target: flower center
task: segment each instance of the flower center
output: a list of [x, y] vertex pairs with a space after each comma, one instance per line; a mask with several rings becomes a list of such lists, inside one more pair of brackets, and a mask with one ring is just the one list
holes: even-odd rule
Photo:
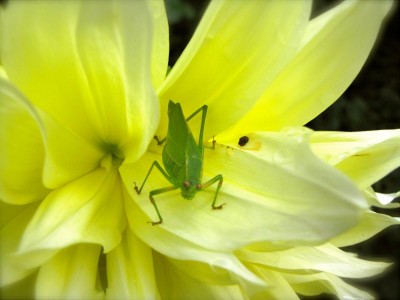
[[101, 162], [101, 166], [107, 169], [114, 168], [118, 168], [122, 163], [124, 159], [124, 156], [118, 145], [112, 144], [104, 144], [103, 147], [104, 151], [106, 154], [103, 158]]

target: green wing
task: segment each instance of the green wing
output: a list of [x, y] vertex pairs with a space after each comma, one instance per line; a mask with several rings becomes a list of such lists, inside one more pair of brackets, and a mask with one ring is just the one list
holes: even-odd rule
[[202, 157], [192, 133], [186, 121], [180, 104], [170, 101], [168, 107], [168, 113], [169, 119], [168, 132], [162, 155], [164, 166], [168, 174], [169, 174], [171, 183], [176, 186], [181, 184], [185, 179], [189, 179], [193, 177], [199, 177], [198, 172], [198, 168], [202, 169]]

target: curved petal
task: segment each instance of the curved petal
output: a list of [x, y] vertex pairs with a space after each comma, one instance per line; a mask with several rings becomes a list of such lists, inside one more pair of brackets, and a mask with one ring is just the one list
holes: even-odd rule
[[392, 1], [343, 1], [341, 4], [309, 22], [302, 44], [296, 56], [272, 84], [267, 89], [255, 106], [230, 130], [229, 134], [240, 134], [244, 132], [259, 130], [278, 130], [286, 126], [294, 126], [303, 125], [314, 118], [339, 98], [354, 79], [365, 62], [376, 40], [380, 27], [392, 4]]
[[152, 249], [145, 244], [135, 236], [131, 230], [127, 229], [125, 232], [121, 242], [118, 246], [107, 254], [107, 269], [108, 287], [106, 293], [107, 299], [159, 299], [155, 278], [152, 254]]
[[[237, 199], [233, 200], [219, 200], [223, 202], [228, 201], [226, 209], [243, 196], [243, 207], [236, 211], [241, 217], [234, 216], [231, 222], [243, 228], [236, 228], [236, 233], [225, 233], [225, 237], [234, 235], [237, 239], [239, 231], [248, 236], [255, 237], [257, 231], [264, 236], [261, 240], [277, 243], [305, 244], [323, 240], [329, 236], [334, 236], [346, 228], [351, 227], [360, 216], [361, 212], [367, 207], [366, 201], [349, 180], [316, 158], [308, 147], [308, 133], [294, 132], [270, 133], [260, 133], [248, 134], [249, 142], [245, 147], [246, 151], [241, 151], [235, 141], [227, 144], [233, 148], [229, 149], [221, 147], [220, 151], [207, 151], [205, 157], [205, 170], [213, 174], [221, 173], [224, 177], [224, 185], [221, 191]], [[259, 210], [262, 217], [252, 216], [254, 206], [255, 211]], [[256, 224], [256, 218], [261, 218], [263, 224]], [[246, 223], [240, 224], [239, 219]], [[255, 227], [246, 232], [253, 225]]]
[[236, 254], [241, 261], [264, 266], [268, 268], [279, 269], [288, 272], [300, 272], [298, 273], [308, 272], [311, 270], [327, 272], [339, 276], [349, 278], [360, 278], [369, 277], [380, 273], [389, 265], [388, 263], [368, 261], [359, 259], [354, 256], [337, 248], [330, 244], [313, 247], [296, 247], [286, 250], [281, 251], [261, 252], [242, 250], [237, 251]]
[[366, 188], [364, 192], [370, 205], [373, 206], [386, 209], [391, 209], [398, 208], [400, 207], [400, 203], [396, 202], [391, 202], [394, 200], [399, 197], [400, 197], [400, 192], [387, 194], [377, 193], [371, 188]]
[[153, 39], [152, 42], [152, 51], [151, 62], [152, 78], [153, 86], [157, 89], [161, 85], [164, 80], [166, 76], [168, 67], [169, 49], [169, 34], [168, 21], [164, 3], [162, 0], [154, 0], [149, 2], [150, 7], [150, 11], [152, 18], [153, 29], [152, 34]]
[[344, 132], [314, 132], [311, 137], [311, 147], [316, 154], [329, 163], [334, 165], [338, 169], [354, 180], [361, 189], [365, 189], [392, 171], [400, 166], [400, 129], [395, 130], [384, 130], [346, 133]]
[[400, 197], [400, 191], [396, 193], [384, 194], [380, 193], [376, 193], [377, 201], [380, 203], [381, 207], [386, 207], [395, 199], [399, 197]]
[[[123, 19], [124, 48], [126, 65], [125, 70], [127, 81], [125, 87], [128, 100], [128, 108], [127, 112], [129, 137], [122, 149], [125, 157], [125, 162], [130, 162], [134, 161], [142, 155], [147, 149], [149, 143], [153, 137], [159, 121], [159, 102], [151, 81], [151, 75], [153, 75], [153, 80], [156, 80], [156, 69], [150, 70], [152, 50], [151, 52], [152, 41], [151, 22], [155, 20], [150, 12], [150, 8], [155, 7], [154, 2], [148, 1], [122, 1], [119, 2], [130, 6], [125, 9], [122, 5], [120, 9]], [[152, 42], [159, 41], [159, 38], [155, 37]], [[133, 38], [132, 34], [137, 35], [137, 41]], [[144, 28], [143, 24], [148, 24]], [[136, 13], [132, 16], [132, 12]]]
[[250, 1], [226, 0], [224, 1], [212, 1], [204, 15], [193, 37], [185, 50], [159, 90], [159, 95], [161, 99], [161, 123], [158, 130], [161, 136], [165, 135], [167, 105], [169, 98], [180, 103], [187, 114], [194, 111], [203, 104], [208, 104], [210, 108], [205, 137], [210, 138], [231, 126], [253, 106], [263, 91], [294, 55], [301, 39], [309, 16], [311, 5], [311, 1]]
[[87, 111], [81, 106], [85, 99], [90, 99], [90, 91], [87, 85], [76, 48], [75, 35], [76, 25], [79, 14], [80, 2], [50, 2], [46, 1], [20, 2], [16, 1], [9, 4], [3, 15], [3, 38], [1, 51], [2, 63], [10, 79], [33, 103], [59, 119], [60, 123], [69, 125], [72, 130], [85, 137], [93, 136], [93, 127], [80, 125], [87, 123], [90, 119]]
[[338, 247], [344, 247], [356, 244], [364, 241], [370, 238], [383, 230], [388, 227], [394, 225], [400, 225], [400, 220], [398, 217], [397, 219], [385, 214], [376, 213], [372, 211], [366, 211], [360, 221], [353, 227], [337, 236], [333, 237], [329, 242], [333, 244]]
[[2, 78], [6, 79], [7, 77], [7, 75], [3, 67], [0, 65], [0, 78]]
[[[207, 248], [203, 248], [167, 231], [163, 230], [160, 226], [152, 226], [147, 223], [148, 218], [136, 204], [130, 196], [126, 195], [125, 200], [125, 204], [128, 220], [131, 228], [136, 235], [147, 244], [156, 251], [168, 257], [180, 260], [187, 260], [201, 262], [214, 267], [216, 269], [226, 270], [230, 272], [230, 280], [231, 284], [240, 283], [245, 284], [249, 284], [260, 287], [265, 286], [265, 284], [245, 267], [232, 253], [222, 252], [216, 252]], [[226, 274], [222, 271], [222, 276], [226, 279]], [[128, 170], [125, 170], [124, 175], [128, 174]], [[128, 176], [124, 179], [130, 178]]]
[[[155, 197], [159, 209], [164, 219], [164, 223], [151, 230], [147, 228], [145, 223], [136, 225], [143, 229], [137, 231], [149, 231], [148, 235], [158, 239], [151, 231], [160, 232], [167, 231], [171, 234], [205, 248], [223, 251], [230, 251], [250, 243], [265, 242], [275, 245], [292, 245], [320, 243], [345, 230], [356, 223], [363, 210], [367, 208], [367, 203], [356, 187], [344, 176], [332, 167], [320, 161], [309, 149], [307, 137], [293, 136], [289, 133], [257, 133], [249, 136], [252, 143], [259, 147], [255, 150], [243, 151], [220, 145], [213, 151], [206, 148], [203, 183], [217, 174], [224, 175], [224, 181], [216, 202], [228, 204], [221, 210], [212, 210], [211, 207], [216, 185], [198, 193], [192, 201], [185, 201], [177, 191], [161, 194]], [[156, 169], [149, 178], [141, 195], [133, 195], [138, 205], [152, 219], [156, 220], [156, 213], [148, 198], [151, 190], [171, 185]], [[142, 182], [153, 160], [161, 159], [156, 155], [148, 154], [140, 162], [125, 170], [122, 176], [130, 191], [134, 191], [131, 181]]]
[[[176, 259], [162, 255], [162, 254], [156, 252], [154, 253], [155, 261], [155, 265], [157, 269], [163, 268], [162, 265], [168, 266], [168, 268], [173, 269], [172, 272], [183, 273], [190, 277], [195, 281], [211, 285], [222, 286], [232, 286], [233, 281], [230, 273], [223, 269], [217, 266], [197, 261]], [[160, 283], [162, 276], [157, 276], [158, 281], [160, 285]]]
[[1, 6], [0, 8], [0, 77], [6, 78], [5, 73], [5, 71], [3, 67], [1, 52], [2, 47], [3, 35], [4, 35], [3, 30], [3, 20], [4, 10]]
[[256, 297], [250, 299], [255, 299], [259, 300], [266, 299], [277, 299], [298, 300], [299, 298], [293, 289], [288, 283], [286, 279], [284, 278], [282, 273], [271, 269], [262, 268], [261, 266], [251, 265], [251, 269], [266, 282], [269, 284], [268, 289], [265, 289], [257, 293]]
[[[129, 160], [134, 160], [146, 150], [148, 143], [153, 136], [158, 123], [159, 109], [158, 99], [152, 86], [152, 80], [160, 80], [157, 61], [152, 64], [152, 33], [153, 21], [162, 18], [162, 2], [134, 1], [120, 1], [112, 2], [106, 1], [101, 3], [85, 2], [77, 26], [77, 42], [79, 56], [93, 97], [84, 102], [87, 111], [93, 112], [96, 119], [92, 120], [99, 135], [99, 139], [103, 144], [120, 146], [123, 153]], [[155, 25], [157, 34], [154, 39], [154, 43], [166, 38], [161, 35], [160, 26]], [[160, 63], [164, 57], [159, 57]], [[116, 152], [117, 156], [123, 154]], [[150, 9], [159, 11], [158, 13]]]
[[173, 260], [159, 254], [155, 254], [155, 263], [157, 280], [157, 284], [162, 299], [196, 299], [200, 300], [207, 299], [242, 299], [244, 298], [240, 289], [238, 286], [230, 285], [209, 284], [207, 275], [215, 276], [212, 272], [204, 274], [203, 280], [192, 276], [190, 276], [198, 270], [189, 268], [192, 266], [191, 262], [182, 261], [182, 262]]
[[32, 299], [34, 292], [37, 274], [37, 271], [29, 276], [19, 281], [9, 285], [2, 287], [1, 286], [0, 292], [2, 299]]
[[43, 184], [42, 180], [42, 176], [44, 161], [44, 148], [39, 123], [34, 109], [19, 91], [12, 86], [9, 82], [0, 77], [0, 158], [0, 198], [6, 202], [16, 204], [24, 204], [43, 199], [49, 191]]
[[151, 15], [149, 6], [157, 7], [156, 3], [150, 4], [146, 1], [121, 1], [96, 3], [84, 1], [62, 2], [35, 1], [10, 3], [4, 15], [4, 34], [1, 53], [2, 61], [9, 77], [27, 96], [36, 105], [42, 109], [61, 125], [67, 128], [74, 134], [94, 145], [106, 147], [113, 146], [121, 152], [125, 153], [134, 159], [144, 151], [157, 126], [159, 110], [158, 103], [152, 84], [151, 60], [152, 22], [156, 19]]
[[46, 197], [39, 207], [24, 233], [19, 252], [23, 254], [38, 249], [54, 249], [63, 248], [76, 243], [96, 243], [103, 246], [105, 252], [111, 251], [120, 241], [122, 231], [125, 226], [125, 221], [120, 191], [121, 187], [118, 175], [115, 171], [108, 172], [104, 169], [99, 169], [68, 184], [54, 191]]
[[298, 293], [302, 295], [309, 296], [314, 296], [319, 295], [324, 293], [336, 295], [338, 299], [356, 299], [371, 300], [375, 298], [372, 295], [366, 292], [352, 286], [343, 281], [342, 279], [334, 275], [327, 273], [320, 272], [322, 273], [318, 273], [303, 275], [285, 273], [284, 276], [290, 283], [293, 289]]
[[104, 149], [97, 147], [73, 132], [67, 127], [59, 123], [42, 111], [40, 116], [45, 128], [44, 131], [46, 153], [45, 162], [43, 173], [43, 180], [46, 187], [54, 189], [61, 186], [94, 170], [98, 167], [102, 158], [106, 155]]
[[0, 242], [1, 240], [0, 255], [1, 266], [0, 273], [0, 286], [8, 285], [10, 288], [10, 293], [13, 289], [12, 285], [20, 286], [19, 285], [18, 281], [23, 280], [34, 273], [38, 267], [49, 260], [57, 253], [57, 249], [49, 249], [33, 251], [28, 253], [21, 254], [17, 254], [22, 238], [27, 226], [34, 215], [39, 205], [38, 202], [27, 205], [11, 205], [0, 201], [0, 219], [1, 223]]
[[94, 170], [98, 167], [102, 158], [106, 156], [106, 151], [110, 151], [111, 147], [109, 149], [97, 147], [73, 132], [67, 127], [59, 123], [45, 113], [41, 113], [40, 116], [45, 128], [44, 131], [46, 152], [46, 156], [43, 174], [43, 179], [45, 186], [54, 189], [61, 186]]
[[24, 206], [10, 205], [0, 201], [0, 218], [1, 224], [0, 239], [1, 243], [0, 252], [0, 262], [1, 260], [0, 269], [0, 286], [8, 285], [24, 278], [35, 271], [34, 267], [27, 266], [26, 262], [13, 255], [17, 250], [24, 231], [29, 221], [33, 215], [38, 205], [36, 203]]
[[97, 245], [92, 245], [87, 244], [83, 245], [79, 245], [64, 249], [57, 254], [54, 258], [42, 265], [38, 274], [35, 290], [35, 295], [37, 299], [103, 299], [103, 292], [96, 289], [97, 269], [99, 256], [101, 247]]

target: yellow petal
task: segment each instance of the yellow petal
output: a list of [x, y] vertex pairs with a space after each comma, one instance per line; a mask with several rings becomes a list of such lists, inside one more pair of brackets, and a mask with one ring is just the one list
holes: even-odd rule
[[[164, 264], [165, 268], [176, 269], [176, 273], [185, 273], [187, 277], [190, 277], [194, 280], [198, 281], [212, 285], [222, 285], [226, 286], [231, 285], [234, 283], [232, 276], [228, 271], [221, 268], [217, 266], [196, 261], [176, 259], [169, 257], [163, 255], [155, 252], [154, 255], [156, 269], [162, 269]], [[159, 283], [162, 276], [157, 276]]]
[[349, 278], [362, 278], [372, 276], [380, 273], [390, 264], [363, 260], [357, 258], [352, 254], [343, 251], [330, 244], [323, 244], [325, 245], [310, 247], [296, 247], [281, 251], [260, 252], [245, 250], [237, 251], [237, 256], [242, 261], [262, 265], [269, 268], [278, 269], [288, 272], [295, 273], [293, 272], [303, 273], [309, 270], [321, 271], [331, 273], [338, 276]]
[[[152, 59], [151, 55], [156, 55], [156, 50], [151, 51], [152, 42], [160, 42], [166, 37], [161, 37], [160, 28], [162, 20], [157, 19], [157, 10], [162, 10], [159, 3], [148, 1], [121, 1], [120, 12], [123, 18], [122, 27], [122, 32], [124, 44], [125, 61], [126, 65], [125, 69], [126, 79], [125, 91], [127, 98], [128, 139], [122, 149], [124, 153], [126, 162], [130, 162], [134, 161], [146, 151], [150, 140], [152, 140], [159, 121], [159, 102], [152, 84], [152, 77], [154, 82], [161, 79], [156, 79], [158, 71], [156, 66], [165, 54], [152, 63]], [[152, 25], [156, 28], [154, 31], [156, 35], [152, 40]], [[151, 23], [155, 21], [155, 25]]]
[[[185, 261], [175, 261], [159, 254], [155, 254], [155, 273], [157, 277], [157, 285], [162, 299], [196, 299], [200, 300], [205, 299], [243, 299], [242, 292], [238, 286], [230, 285], [226, 285], [210, 284], [207, 276], [200, 278], [192, 277], [191, 275], [196, 272], [196, 269], [191, 269], [192, 263]], [[212, 272], [210, 276], [215, 276]]]
[[96, 285], [98, 261], [101, 246], [85, 244], [71, 247], [60, 251], [53, 259], [41, 266], [37, 279], [35, 291], [36, 298], [41, 299], [103, 299], [103, 292], [96, 289]]
[[0, 288], [0, 294], [2, 299], [32, 299], [34, 296], [34, 292], [37, 272], [36, 272], [31, 275], [13, 284], [8, 285]]
[[284, 273], [284, 277], [289, 281], [294, 290], [298, 293], [302, 295], [308, 296], [312, 296], [319, 295], [324, 293], [337, 295], [338, 299], [361, 299], [365, 300], [374, 299], [372, 295], [366, 292], [352, 286], [343, 281], [342, 279], [334, 275], [327, 273], [320, 272], [322, 273], [318, 273], [303, 275]]
[[[225, 179], [222, 189], [222, 193], [229, 193], [235, 200], [224, 199], [219, 201], [228, 203], [223, 212], [243, 197], [243, 207], [235, 213], [243, 216], [239, 219], [247, 220], [248, 224], [240, 224], [244, 228], [249, 228], [257, 217], [251, 215], [253, 209], [262, 211], [264, 225], [260, 228], [274, 228], [274, 231], [266, 230], [262, 233], [268, 236], [265, 241], [295, 241], [299, 243], [307, 243], [313, 240], [324, 239], [325, 234], [333, 236], [345, 228], [352, 226], [354, 221], [366, 207], [366, 201], [349, 180], [316, 158], [308, 147], [307, 136], [291, 132], [248, 134], [249, 142], [245, 152], [237, 146], [237, 138], [230, 145], [230, 149], [223, 148], [218, 151], [205, 151], [205, 171], [214, 174], [221, 173]], [[262, 229], [253, 228], [251, 236], [255, 236]], [[235, 239], [241, 230], [236, 228]], [[234, 219], [230, 221], [234, 224], [239, 220]], [[349, 223], [344, 225], [344, 220]]]
[[152, 15], [152, 22], [153, 26], [152, 35], [153, 38], [152, 43], [151, 70], [153, 86], [157, 89], [161, 84], [164, 80], [167, 73], [168, 66], [169, 50], [169, 34], [168, 21], [166, 12], [164, 2], [160, 0], [154, 0], [149, 2], [151, 17]]
[[155, 169], [149, 178], [141, 195], [136, 195], [133, 189], [132, 180], [140, 185], [154, 160], [161, 160], [159, 156], [148, 153], [141, 161], [121, 172], [123, 179], [137, 205], [150, 217], [140, 225], [140, 235], [147, 230], [149, 236], [157, 236], [151, 232], [167, 231], [173, 235], [205, 248], [226, 251], [233, 250], [250, 243], [265, 242], [275, 245], [281, 244], [288, 245], [308, 244], [324, 241], [354, 225], [368, 204], [355, 186], [344, 176], [332, 167], [322, 162], [309, 150], [307, 137], [293, 136], [289, 133], [257, 133], [249, 136], [253, 144], [258, 145], [258, 149], [245, 151], [228, 149], [222, 145], [213, 150], [206, 149], [203, 182], [218, 174], [224, 175], [224, 181], [216, 204], [227, 203], [222, 210], [212, 210], [211, 205], [217, 184], [197, 193], [194, 199], [190, 201], [184, 200], [178, 190], [154, 196], [164, 221], [160, 226], [149, 228], [146, 221], [157, 221], [157, 216], [149, 198], [149, 191], [172, 185]]
[[[160, 7], [161, 3], [141, 1], [118, 1], [116, 2], [103, 2], [99, 3], [89, 2], [84, 3], [77, 30], [77, 42], [79, 54], [93, 97], [85, 102], [87, 111], [94, 113], [95, 118], [94, 122], [100, 141], [107, 144], [123, 146], [124, 154], [133, 160], [139, 156], [146, 150], [148, 142], [153, 136], [157, 125], [159, 112], [158, 101], [152, 86], [152, 74], [155, 81], [160, 71], [151, 71], [152, 39], [152, 22], [157, 19], [151, 9], [163, 10]], [[157, 30], [158, 35], [155, 41], [161, 40], [160, 30]], [[156, 68], [156, 62], [152, 66]]]
[[260, 130], [278, 130], [285, 126], [292, 126], [303, 125], [315, 117], [338, 99], [354, 79], [365, 62], [376, 40], [381, 25], [391, 6], [392, 1], [344, 1], [339, 5], [318, 17], [310, 21], [300, 49], [296, 56], [271, 85], [267, 89], [255, 106], [230, 131], [236, 133]]
[[[8, 290], [12, 291], [14, 285], [19, 286], [18, 281], [30, 276], [35, 273], [38, 267], [53, 257], [57, 251], [56, 249], [48, 249], [29, 252], [21, 255], [17, 254], [23, 235], [28, 224], [34, 215], [39, 205], [37, 202], [29, 205], [11, 205], [0, 201], [0, 216], [1, 226], [0, 239], [1, 243], [0, 252], [1, 269], [0, 270], [0, 286], [10, 285]], [[22, 282], [23, 286], [26, 283]]]
[[394, 193], [384, 194], [375, 192], [372, 188], [368, 188], [364, 190], [364, 192], [371, 206], [373, 206], [388, 209], [398, 208], [400, 207], [400, 203], [396, 202], [391, 202], [396, 198], [400, 197], [400, 191], [396, 193]]
[[59, 123], [45, 113], [41, 113], [40, 116], [44, 126], [43, 130], [45, 138], [46, 155], [45, 160], [45, 164], [43, 172], [43, 179], [45, 186], [53, 189], [63, 185], [94, 170], [99, 166], [101, 159], [105, 156], [109, 149], [98, 147], [84, 139], [80, 136], [76, 134], [67, 127]]
[[361, 219], [357, 225], [337, 236], [333, 237], [330, 242], [335, 245], [339, 247], [344, 247], [356, 244], [366, 240], [370, 238], [386, 228], [393, 225], [400, 225], [400, 220], [384, 214], [376, 213], [372, 211], [366, 211]]
[[354, 180], [361, 189], [365, 189], [389, 173], [400, 166], [400, 130], [381, 130], [377, 131], [353, 132], [352, 133], [338, 132], [316, 132], [312, 134], [311, 141], [312, 148], [316, 154], [329, 163], [334, 165], [338, 169]]
[[161, 101], [161, 123], [159, 127], [159, 134], [164, 135], [166, 126], [167, 104], [169, 99], [182, 103], [185, 113], [191, 113], [204, 104], [209, 104], [209, 114], [205, 137], [212, 137], [233, 124], [257, 101], [263, 91], [294, 55], [304, 31], [309, 16], [311, 1], [227, 1], [212, 1], [204, 15], [193, 37], [185, 50], [159, 90]]
[[26, 226], [33, 215], [38, 205], [36, 203], [24, 206], [10, 205], [0, 201], [0, 220], [1, 224], [0, 239], [1, 243], [0, 252], [0, 262], [1, 260], [0, 269], [0, 286], [8, 285], [25, 277], [34, 272], [35, 270], [27, 265], [24, 260], [19, 259], [14, 254], [18, 248], [20, 241]]
[[70, 130], [74, 134], [94, 145], [114, 145], [122, 149], [133, 160], [145, 150], [156, 129], [158, 120], [158, 102], [152, 85], [151, 62], [152, 23], [154, 19], [150, 12], [149, 2], [141, 1], [123, 1], [95, 3], [88, 1], [59, 2], [35, 1], [10, 3], [4, 15], [4, 33], [1, 56], [3, 65], [11, 81], [17, 85], [33, 103], [48, 113], [56, 122]]
[[80, 3], [76, 1], [72, 2], [24, 1], [10, 3], [4, 12], [3, 19], [3, 36], [1, 53], [2, 63], [11, 81], [36, 105], [44, 109], [52, 115], [57, 117], [60, 123], [69, 125], [73, 131], [85, 137], [93, 137], [93, 129], [89, 126], [80, 126], [90, 120], [88, 113], [83, 107], [84, 99], [90, 99], [90, 91], [84, 76], [76, 46], [75, 33]]
[[0, 77], [6, 79], [7, 77], [7, 75], [3, 67], [0, 65]]
[[120, 241], [122, 231], [125, 225], [125, 220], [123, 216], [123, 209], [121, 199], [119, 178], [115, 172], [108, 172], [101, 168], [72, 182], [54, 191], [46, 197], [40, 205], [37, 211], [25, 231], [22, 242], [19, 249], [22, 254], [37, 249], [53, 249], [62, 248], [77, 243], [96, 243], [103, 246], [106, 253], [114, 248]]
[[268, 283], [268, 288], [258, 292], [255, 297], [250, 299], [260, 300], [265, 299], [294, 299], [298, 300], [299, 298], [293, 289], [288, 283], [281, 272], [276, 271], [271, 269], [267, 269], [256, 265], [252, 265], [251, 268], [258, 275], [266, 282]]
[[8, 203], [23, 204], [43, 199], [49, 190], [45, 188], [42, 182], [42, 176], [44, 161], [44, 148], [40, 128], [35, 117], [35, 112], [21, 93], [6, 80], [0, 77], [0, 158], [0, 198]]
[[[209, 247], [203, 248], [193, 243], [163, 229], [162, 226], [152, 226], [147, 223], [148, 218], [130, 196], [126, 195], [125, 200], [125, 204], [128, 220], [131, 228], [136, 235], [147, 244], [156, 251], [168, 257], [180, 260], [187, 260], [201, 262], [211, 266], [229, 271], [231, 275], [231, 281], [235, 283], [242, 282], [256, 286], [262, 286], [265, 284], [252, 273], [231, 253], [212, 251]], [[124, 170], [124, 176], [128, 174], [130, 167]], [[129, 176], [124, 177], [129, 180]]]
[[114, 249], [108, 253], [106, 258], [107, 264], [107, 270], [108, 286], [106, 294], [108, 299], [155, 299], [159, 298], [156, 285], [155, 278], [152, 254], [152, 249], [145, 244], [134, 235], [133, 232], [127, 229], [120, 244]]

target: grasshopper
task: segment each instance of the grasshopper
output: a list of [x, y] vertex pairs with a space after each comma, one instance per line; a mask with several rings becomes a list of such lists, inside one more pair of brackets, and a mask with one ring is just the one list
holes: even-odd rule
[[[203, 136], [205, 122], [208, 106], [204, 105], [198, 109], [187, 118], [185, 119], [180, 103], [175, 103], [170, 100], [168, 107], [168, 114], [169, 120], [167, 136], [160, 141], [157, 136], [154, 137], [159, 145], [165, 144], [162, 153], [162, 158], [165, 170], [160, 165], [157, 161], [153, 162], [140, 188], [134, 183], [137, 194], [141, 193], [146, 182], [153, 168], [156, 167], [161, 173], [172, 185], [171, 186], [150, 191], [149, 198], [157, 213], [159, 221], [155, 222], [148, 222], [154, 225], [162, 224], [163, 220], [153, 196], [181, 188], [181, 196], [187, 200], [192, 200], [195, 196], [197, 192], [217, 182], [218, 183], [212, 204], [212, 209], [221, 209], [226, 203], [216, 206], [216, 202], [218, 194], [223, 182], [223, 176], [219, 174], [208, 181], [202, 184], [202, 177], [204, 153]], [[187, 122], [201, 112], [202, 113], [201, 126], [197, 144]], [[214, 139], [212, 149], [216, 148]]]

